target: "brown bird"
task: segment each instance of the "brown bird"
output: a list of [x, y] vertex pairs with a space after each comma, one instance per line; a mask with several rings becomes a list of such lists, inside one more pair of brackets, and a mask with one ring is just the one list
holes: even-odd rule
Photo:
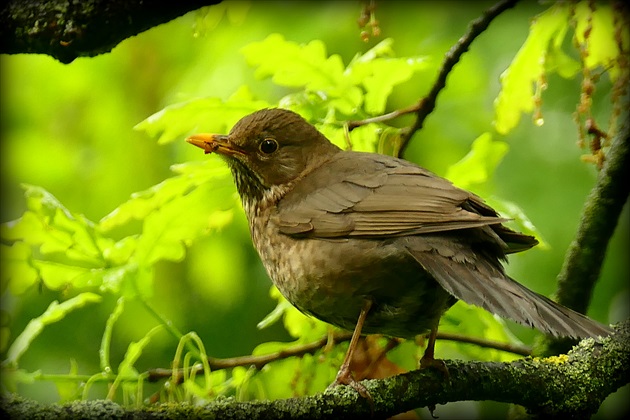
[[534, 238], [511, 230], [502, 224], [508, 220], [501, 217], [479, 197], [408, 161], [378, 154], [342, 151], [295, 112], [279, 109], [265, 109], [242, 118], [227, 135], [199, 134], [188, 137], [187, 141], [209, 153], [215, 152], [224, 157], [230, 167], [248, 219], [253, 242], [271, 279], [286, 299], [303, 312], [329, 323], [354, 332], [346, 357], [333, 384], [350, 384], [360, 391], [365, 391], [352, 377], [349, 366], [356, 343], [363, 332], [406, 338], [430, 332], [428, 345], [420, 366], [435, 365], [434, 346], [440, 316], [459, 299], [554, 336], [587, 337], [605, 336], [612, 332], [609, 328], [528, 289], [505, 274], [502, 264], [507, 254], [528, 249], [538, 243]]

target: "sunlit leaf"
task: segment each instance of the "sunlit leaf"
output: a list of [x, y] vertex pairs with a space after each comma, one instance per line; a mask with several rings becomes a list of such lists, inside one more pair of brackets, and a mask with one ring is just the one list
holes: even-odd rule
[[361, 54], [356, 54], [349, 64], [347, 69], [351, 69], [352, 76], [355, 77], [354, 82], [358, 85], [365, 75], [365, 74], [356, 71], [361, 67], [357, 66], [355, 69], [354, 65], [363, 62], [369, 62], [380, 57], [390, 57], [394, 55], [393, 46], [394, 40], [391, 38], [385, 38], [367, 51]]
[[100, 280], [91, 269], [73, 264], [68, 264], [50, 260], [38, 259], [33, 261], [33, 264], [41, 275], [41, 278], [46, 287], [52, 290], [59, 290], [71, 285], [78, 288], [89, 286], [98, 286]]
[[[405, 340], [394, 348], [393, 350], [387, 353], [387, 359], [404, 369], [409, 371], [417, 369], [420, 358], [424, 352], [424, 348], [422, 348], [413, 340]], [[438, 358], [443, 356], [437, 355]]]
[[493, 141], [491, 133], [484, 133], [473, 141], [470, 152], [458, 162], [448, 168], [446, 178], [451, 181], [460, 188], [469, 189], [471, 185], [480, 184], [484, 183], [492, 176], [498, 165], [510, 148], [507, 143], [500, 141]]
[[21, 241], [14, 243], [10, 246], [4, 244], [0, 244], [0, 263], [2, 266], [0, 277], [2, 288], [2, 294], [7, 287], [14, 296], [22, 294], [32, 286], [39, 279], [39, 274], [33, 265], [31, 247]]
[[249, 64], [257, 67], [255, 75], [259, 78], [271, 77], [275, 84], [292, 87], [304, 87], [309, 90], [320, 90], [329, 91], [344, 84], [344, 68], [340, 55], [327, 56], [325, 45], [318, 39], [304, 45], [300, 45], [294, 42], [286, 41], [281, 34], [271, 34], [264, 41], [251, 43], [241, 49]]
[[[231, 190], [218, 186], [214, 183], [206, 183], [177, 199], [169, 202], [149, 214], [144, 220], [142, 236], [138, 239], [136, 256], [138, 261], [143, 264], [151, 264], [161, 259], [179, 261], [184, 257], [186, 244], [197, 238], [212, 227], [217, 227], [217, 220], [213, 219], [215, 210], [225, 211], [227, 206], [234, 202]], [[223, 212], [219, 214], [220, 221], [227, 221]]]
[[254, 99], [247, 87], [243, 86], [226, 101], [216, 98], [204, 98], [194, 99], [181, 103], [170, 105], [149, 117], [135, 126], [136, 130], [143, 131], [151, 137], [157, 138], [159, 144], [171, 142], [178, 139], [182, 140], [186, 135], [195, 132], [210, 132], [225, 133], [242, 117], [255, 111], [270, 106], [266, 101]]
[[130, 199], [119, 206], [99, 222], [99, 227], [105, 231], [124, 224], [132, 220], [143, 220], [150, 214], [170, 202], [186, 195], [199, 186], [208, 183], [212, 183], [218, 186], [231, 185], [229, 178], [229, 171], [225, 164], [214, 159], [207, 159], [200, 162], [189, 162], [185, 164], [174, 165], [171, 169], [180, 175], [168, 178], [160, 183], [153, 186], [146, 190], [132, 194]]
[[116, 305], [107, 320], [104, 333], [103, 334], [99, 351], [100, 367], [102, 372], [106, 373], [110, 373], [112, 369], [110, 359], [110, 350], [112, 334], [114, 326], [120, 316], [123, 314], [125, 301], [124, 297], [120, 297], [117, 301]]
[[534, 85], [545, 69], [545, 61], [549, 45], [556, 37], [563, 38], [568, 26], [569, 12], [568, 7], [562, 4], [556, 4], [535, 18], [531, 25], [529, 34], [525, 42], [516, 55], [509, 67], [501, 76], [501, 90], [495, 101], [495, 128], [500, 133], [505, 134], [512, 130], [518, 124], [522, 113], [531, 112], [534, 108]]
[[137, 375], [137, 371], [134, 367], [135, 363], [141, 356], [145, 348], [149, 345], [152, 338], [163, 329], [163, 325], [158, 325], [148, 331], [146, 335], [136, 342], [131, 342], [128, 347], [124, 357], [118, 367], [118, 377], [132, 377]]
[[546, 57], [546, 66], [549, 72], [553, 71], [557, 73], [561, 76], [568, 79], [573, 77], [581, 71], [581, 64], [575, 59], [570, 56], [561, 49], [561, 46], [554, 45], [550, 48]]
[[375, 115], [381, 114], [385, 109], [387, 99], [392, 92], [394, 86], [410, 79], [414, 72], [427, 68], [426, 63], [422, 58], [379, 58], [372, 61], [361, 61], [349, 68], [350, 72], [358, 71], [363, 74], [361, 81], [366, 90], [364, 109], [370, 114]]
[[500, 198], [490, 196], [488, 198], [488, 202], [502, 217], [506, 217], [513, 220], [517, 230], [529, 235], [535, 236], [539, 243], [537, 246], [538, 249], [549, 249], [549, 245], [542, 233], [527, 216], [523, 210], [516, 203]]
[[141, 356], [144, 350], [149, 344], [153, 336], [155, 335], [163, 329], [163, 325], [157, 325], [148, 332], [142, 339], [137, 342], [131, 342], [128, 347], [124, 357], [118, 367], [118, 370], [116, 378], [109, 391], [108, 397], [112, 399], [118, 387], [122, 382], [125, 393], [133, 395], [138, 387], [137, 382], [130, 382], [128, 379], [138, 377], [138, 371], [134, 366], [136, 362]]
[[101, 246], [107, 246], [109, 242], [97, 234], [92, 223], [81, 215], [75, 215], [67, 209], [51, 194], [41, 187], [24, 184], [25, 194], [28, 209], [20, 219], [12, 222], [3, 224], [1, 228], [1, 235], [4, 240], [13, 241], [21, 240], [29, 244], [38, 246], [41, 252], [47, 254], [58, 252], [66, 253], [72, 259], [98, 265], [102, 263]]
[[270, 291], [270, 296], [278, 302], [276, 308], [259, 323], [259, 328], [263, 328], [276, 322], [282, 315], [285, 327], [291, 336], [298, 338], [302, 341], [316, 340], [327, 334], [330, 327], [329, 325], [312, 317], [305, 315], [288, 302], [275, 286], [271, 286]]
[[285, 313], [292, 305], [285, 299], [279, 301], [273, 311], [266, 315], [264, 319], [257, 324], [257, 328], [262, 329], [266, 328], [272, 325], [281, 320]]
[[[595, 11], [591, 10], [591, 6], [589, 2], [578, 2], [575, 6], [575, 18], [576, 22], [575, 35], [579, 43], [584, 45], [588, 52], [585, 58], [585, 63], [586, 67], [592, 70], [601, 67], [609, 70], [610, 76], [613, 81], [617, 78], [621, 69], [616, 65], [617, 59], [620, 53], [618, 44], [616, 40], [616, 33], [617, 29], [614, 24], [613, 13], [611, 6], [604, 4], [594, 4]], [[628, 30], [623, 31], [619, 31], [619, 36], [624, 37], [626, 45], [628, 45]], [[585, 39], [585, 34], [588, 27], [590, 27], [588, 34], [588, 40]]]
[[31, 320], [26, 327], [15, 340], [11, 345], [7, 353], [7, 357], [2, 363], [8, 365], [17, 366], [18, 360], [29, 347], [34, 339], [42, 332], [45, 326], [60, 321], [69, 313], [76, 309], [80, 308], [89, 303], [101, 302], [101, 296], [93, 293], [86, 292], [78, 295], [61, 303], [57, 301], [53, 301], [42, 315]]

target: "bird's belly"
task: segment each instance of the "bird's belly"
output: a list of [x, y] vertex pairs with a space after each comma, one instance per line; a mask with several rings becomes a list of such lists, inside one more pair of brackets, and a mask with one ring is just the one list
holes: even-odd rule
[[393, 241], [377, 241], [366, 239], [334, 240], [308, 239], [296, 239], [281, 235], [254, 235], [254, 243], [273, 282], [283, 295], [295, 306], [302, 311], [324, 321], [348, 330], [353, 330], [366, 299], [370, 299], [372, 303], [363, 331], [367, 333], [375, 333], [408, 338], [425, 332], [437, 324], [441, 316], [456, 300], [426, 273], [418, 263]]

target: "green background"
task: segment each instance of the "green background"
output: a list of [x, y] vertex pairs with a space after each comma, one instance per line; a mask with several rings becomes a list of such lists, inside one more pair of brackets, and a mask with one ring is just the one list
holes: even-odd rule
[[[169, 104], [203, 96], [227, 98], [242, 84], [248, 84], [256, 96], [273, 103], [290, 91], [265, 80], [256, 80], [239, 49], [276, 31], [288, 40], [301, 43], [321, 38], [331, 54], [339, 54], [346, 65], [357, 52], [364, 52], [384, 37], [392, 37], [397, 56], [429, 56], [429, 69], [396, 88], [388, 103], [388, 111], [412, 104], [428, 91], [444, 54], [466, 30], [467, 24], [493, 2], [378, 2], [377, 14], [383, 37], [362, 42], [356, 22], [360, 9], [359, 2], [340, 2], [245, 2], [214, 7], [203, 13], [192, 13], [121, 42], [111, 53], [63, 65], [46, 56], [28, 55], [2, 56], [1, 115], [2, 137], [2, 190], [1, 223], [18, 218], [25, 209], [20, 183], [39, 185], [51, 192], [67, 207], [97, 222], [136, 191], [144, 190], [171, 175], [169, 165], [186, 161], [208, 159], [182, 140], [162, 146], [132, 127]], [[508, 271], [513, 277], [542, 294], [552, 295], [564, 255], [578, 225], [581, 208], [597, 177], [596, 167], [579, 161], [585, 151], [576, 146], [577, 129], [571, 118], [579, 95], [579, 77], [568, 81], [553, 74], [543, 98], [544, 126], [536, 127], [527, 115], [510, 135], [494, 137], [508, 142], [510, 150], [491, 181], [478, 192], [488, 198], [496, 197], [516, 203], [536, 226], [549, 246], [511, 257]], [[251, 245], [244, 215], [239, 211], [227, 227], [195, 242], [182, 263], [159, 263], [152, 305], [182, 331], [197, 331], [211, 356], [226, 357], [249, 354], [259, 342], [289, 339], [280, 323], [261, 331], [255, 326], [276, 304], [269, 296], [269, 281]], [[493, 102], [500, 89], [499, 78], [527, 37], [530, 19], [546, 7], [528, 1], [499, 17], [475, 42], [449, 77], [446, 89], [439, 96], [437, 106], [404, 157], [442, 175], [469, 151], [472, 141], [486, 130], [492, 132]], [[116, 297], [106, 295], [103, 303], [72, 312], [64, 320], [45, 329], [21, 360], [21, 368], [67, 374], [71, 357], [77, 360], [80, 374], [98, 372], [98, 351], [105, 321], [115, 304]], [[604, 268], [588, 314], [603, 322], [614, 322], [628, 317], [628, 206], [608, 250]], [[9, 313], [8, 321], [13, 338], [54, 299], [64, 300], [64, 292], [33, 289], [20, 297], [3, 296], [1, 308]], [[138, 340], [156, 323], [140, 305], [130, 301], [114, 330], [112, 360], [121, 360], [129, 342]], [[168, 334], [157, 334], [138, 362], [138, 370], [167, 366], [177, 344]], [[53, 383], [40, 382], [20, 388], [24, 395], [48, 402], [58, 399]], [[595, 96], [595, 117], [607, 122], [609, 93], [602, 91]], [[528, 344], [536, 333], [515, 325], [514, 332]], [[410, 123], [408, 117], [393, 122], [400, 127]]]

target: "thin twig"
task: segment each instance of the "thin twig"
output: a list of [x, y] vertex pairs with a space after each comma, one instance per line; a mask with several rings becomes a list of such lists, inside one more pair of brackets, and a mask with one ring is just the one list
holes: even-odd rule
[[454, 341], [462, 343], [474, 344], [480, 347], [489, 348], [515, 354], [522, 356], [531, 356], [532, 349], [529, 346], [493, 341], [480, 338], [449, 333], [439, 332], [437, 338], [440, 340], [445, 340]]
[[412, 113], [416, 113], [416, 120], [412, 125], [402, 131], [401, 142], [400, 148], [397, 155], [401, 157], [414, 133], [422, 128], [426, 118], [435, 108], [437, 96], [446, 85], [446, 80], [448, 75], [459, 61], [461, 57], [469, 48], [475, 38], [485, 31], [491, 22], [500, 14], [504, 11], [514, 6], [519, 0], [502, 0], [488, 9], [478, 18], [470, 23], [467, 31], [450, 50], [446, 53], [441, 67], [436, 80], [433, 85], [429, 93], [417, 103], [407, 107], [389, 113], [374, 117], [356, 121], [349, 121], [347, 124], [349, 132], [357, 127], [371, 123], [382, 122], [397, 118], [403, 115]]
[[422, 128], [427, 117], [434, 109], [436, 104], [436, 100], [439, 93], [446, 85], [446, 80], [448, 75], [464, 53], [468, 50], [474, 39], [486, 30], [490, 23], [500, 14], [506, 10], [514, 7], [518, 0], [502, 0], [485, 11], [481, 16], [470, 23], [467, 31], [458, 41], [446, 54], [439, 73], [429, 93], [418, 104], [418, 109], [416, 112], [416, 119], [412, 126], [402, 133], [401, 144], [398, 155], [402, 156], [414, 133]]
[[[208, 358], [208, 364], [212, 370], [225, 369], [241, 366], [252, 366], [259, 370], [268, 363], [292, 357], [300, 357], [308, 354], [312, 354], [324, 347], [329, 343], [329, 337], [327, 336], [313, 342], [296, 346], [270, 354], [256, 356], [252, 355], [229, 358]], [[527, 356], [531, 354], [531, 350], [528, 346], [523, 346], [507, 343], [498, 342], [474, 337], [465, 336], [449, 333], [438, 332], [437, 339], [473, 344], [482, 347], [489, 348], [512, 353], [523, 356]], [[173, 372], [172, 369], [155, 368], [147, 372], [149, 382], [154, 382], [162, 378], [171, 377]], [[343, 332], [341, 333], [336, 333], [332, 335], [332, 342], [336, 344], [350, 340], [352, 333]], [[198, 371], [203, 367], [196, 366], [192, 368]]]
[[355, 128], [372, 123], [378, 123], [388, 121], [399, 117], [403, 115], [417, 112], [423, 102], [421, 101], [417, 103], [410, 106], [393, 111], [392, 112], [361, 120], [353, 120], [346, 123], [349, 131], [351, 131]]

